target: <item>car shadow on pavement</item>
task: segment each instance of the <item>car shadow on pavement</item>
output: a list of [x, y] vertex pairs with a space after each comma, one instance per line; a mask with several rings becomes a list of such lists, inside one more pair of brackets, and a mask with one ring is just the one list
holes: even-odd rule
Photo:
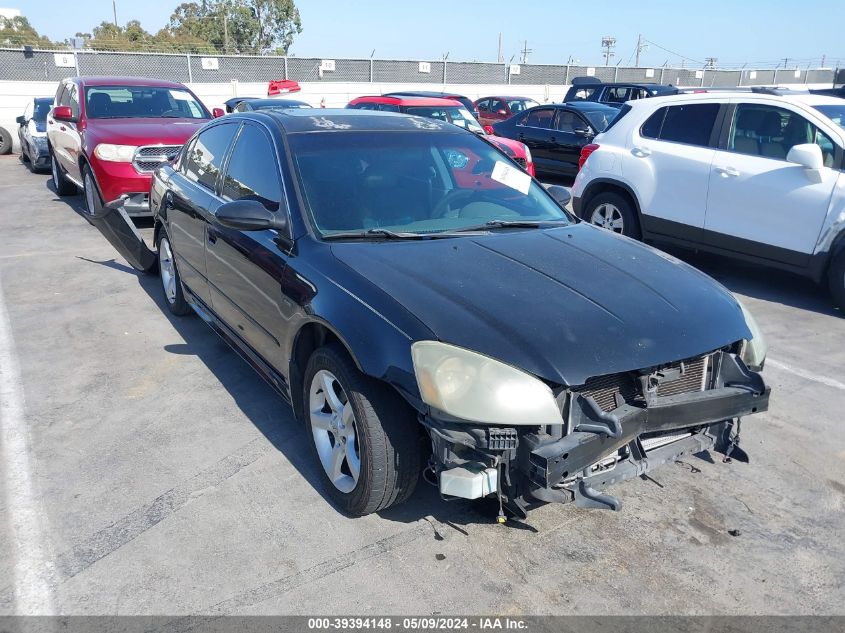
[[792, 273], [715, 255], [673, 247], [662, 249], [714, 278], [733, 292], [773, 303], [777, 303], [822, 314], [834, 316], [841, 314], [834, 306], [831, 298], [826, 289], [809, 279]]

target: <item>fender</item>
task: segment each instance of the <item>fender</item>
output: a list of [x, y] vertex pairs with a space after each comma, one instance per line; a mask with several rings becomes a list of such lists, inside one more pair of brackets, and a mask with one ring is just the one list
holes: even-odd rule
[[590, 181], [581, 198], [581, 206], [582, 210], [588, 203], [590, 199], [596, 195], [602, 190], [609, 188], [614, 188], [621, 189], [629, 195], [632, 200], [642, 228], [642, 213], [639, 200], [631, 186], [624, 182], [613, 178], [597, 178]]

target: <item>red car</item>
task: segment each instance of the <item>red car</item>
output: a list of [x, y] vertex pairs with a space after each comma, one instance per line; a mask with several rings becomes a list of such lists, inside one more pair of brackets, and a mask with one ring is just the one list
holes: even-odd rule
[[509, 118], [514, 115], [528, 109], [540, 105], [534, 100], [526, 97], [512, 96], [491, 96], [481, 98], [475, 101], [474, 104], [479, 114], [479, 120], [483, 126], [490, 125]]
[[404, 97], [384, 95], [385, 96], [362, 96], [350, 101], [346, 108], [396, 112], [440, 120], [449, 122], [480, 135], [484, 136], [498, 148], [531, 175], [535, 175], [533, 160], [530, 151], [526, 145], [518, 141], [488, 134], [462, 103], [452, 99], [425, 97]]
[[75, 194], [81, 188], [85, 194], [87, 212], [96, 216], [105, 204], [113, 203], [134, 216], [150, 216], [149, 193], [152, 173], [161, 165], [173, 159], [187, 139], [213, 116], [222, 116], [223, 110], [215, 108], [213, 115], [187, 87], [179, 83], [142, 78], [104, 76], [68, 78], [60, 82], [52, 109], [47, 118], [47, 134], [52, 174], [57, 193], [62, 196]]

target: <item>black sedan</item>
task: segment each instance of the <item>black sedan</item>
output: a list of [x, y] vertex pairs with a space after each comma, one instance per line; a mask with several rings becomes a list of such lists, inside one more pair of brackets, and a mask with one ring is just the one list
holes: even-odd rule
[[591, 142], [594, 137], [605, 130], [619, 113], [619, 109], [593, 102], [576, 102], [564, 104], [551, 104], [535, 107], [492, 126], [496, 135], [521, 141], [530, 148], [538, 174], [573, 177], [577, 174], [579, 157], [583, 147]]
[[[530, 501], [572, 501], [583, 507], [619, 509], [619, 502], [601, 489], [682, 455], [715, 447], [743, 460], [732, 433], [735, 418], [767, 409], [769, 391], [758, 371], [766, 349], [752, 318], [726, 289], [692, 268], [649, 247], [576, 220], [563, 209], [565, 189], [544, 189], [479, 136], [438, 120], [359, 110], [269, 110], [217, 118], [188, 141], [176, 163], [157, 170], [151, 192], [161, 285], [168, 308], [175, 316], [195, 312], [226, 340], [288, 401], [306, 429], [328, 493], [349, 514], [364, 515], [403, 501], [411, 494], [423, 469], [446, 498], [499, 498], [500, 507], [522, 515]], [[137, 267], [154, 267], [156, 260], [118, 214], [105, 212], [91, 219]]]
[[291, 109], [308, 108], [312, 108], [312, 106], [306, 102], [300, 100], [271, 98], [265, 98], [261, 99], [248, 99], [240, 101], [234, 108], [234, 112], [246, 112], [258, 110], [262, 110], [271, 108], [282, 109], [287, 108]]

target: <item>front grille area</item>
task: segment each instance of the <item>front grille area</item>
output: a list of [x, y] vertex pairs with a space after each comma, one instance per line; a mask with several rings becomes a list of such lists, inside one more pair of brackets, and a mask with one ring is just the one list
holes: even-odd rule
[[159, 146], [142, 146], [137, 149], [134, 156], [133, 163], [136, 169], [140, 172], [152, 172], [162, 165], [174, 159], [181, 149], [181, 145], [163, 145]]
[[[589, 378], [579, 393], [594, 399], [602, 411], [610, 412], [625, 402], [645, 401], [637, 375], [629, 372], [619, 374]], [[680, 370], [681, 375], [673, 380], [664, 380], [657, 387], [657, 397], [663, 397], [704, 390], [706, 386], [710, 355], [689, 361], [674, 363], [662, 369], [663, 372], [674, 372]]]

